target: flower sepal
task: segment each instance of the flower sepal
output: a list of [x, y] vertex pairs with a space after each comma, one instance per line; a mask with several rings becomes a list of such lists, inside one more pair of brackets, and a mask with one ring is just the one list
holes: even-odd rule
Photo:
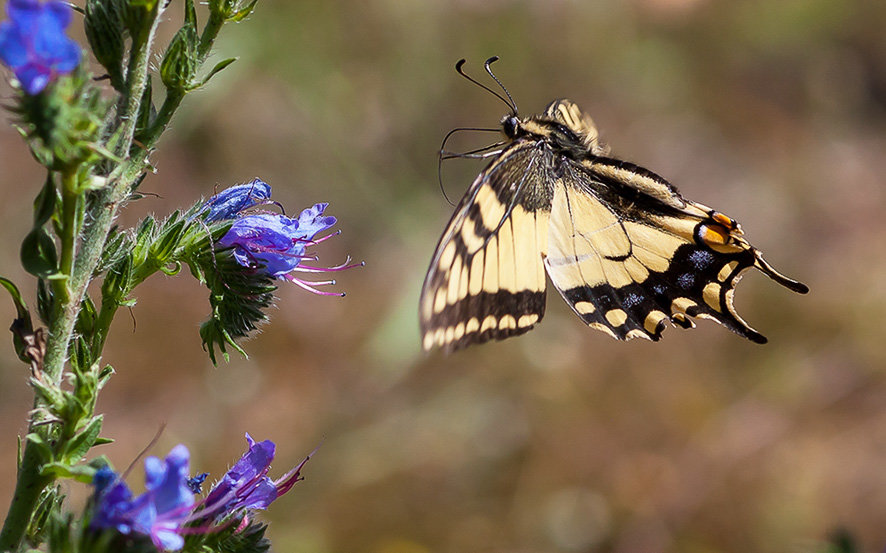
[[18, 130], [28, 142], [33, 156], [42, 165], [52, 170], [63, 171], [75, 168], [81, 170], [110, 156], [99, 145], [102, 139], [101, 134], [104, 119], [112, 105], [111, 99], [102, 97], [100, 88], [94, 84], [85, 69], [80, 68], [69, 75], [61, 75], [39, 94], [31, 95], [20, 89], [10, 110], [14, 115]]

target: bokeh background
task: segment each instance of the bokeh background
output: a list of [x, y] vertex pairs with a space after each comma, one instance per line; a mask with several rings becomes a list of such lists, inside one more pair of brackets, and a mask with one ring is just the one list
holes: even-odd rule
[[[283, 284], [271, 323], [245, 345], [251, 356], [213, 367], [200, 347], [197, 327], [208, 311], [207, 294], [187, 275], [153, 278], [138, 290], [138, 305], [115, 321], [105, 359], [119, 371], [99, 401], [113, 443], [100, 451], [124, 468], [165, 424], [155, 455], [182, 441], [192, 449], [194, 470], [220, 475], [243, 450], [245, 432], [279, 444], [275, 472], [281, 474], [321, 443], [301, 482], [266, 514], [276, 551], [378, 553], [493, 551], [635, 552], [814, 551], [836, 528], [848, 528], [869, 552], [886, 546], [886, 281], [884, 177], [886, 166], [886, 4], [879, 1], [796, 0], [458, 1], [357, 0], [343, 1], [262, 0], [250, 21], [224, 29], [216, 57], [240, 56], [238, 62], [190, 97], [152, 159], [157, 170], [141, 187], [154, 195], [129, 205], [120, 222], [130, 225], [149, 212], [162, 216], [228, 185], [262, 177], [291, 212], [327, 200], [344, 233], [321, 248], [322, 261], [336, 265], [349, 254], [368, 264], [339, 278], [347, 298], [320, 298]], [[446, 356], [419, 352], [417, 297], [430, 255], [451, 211], [437, 184], [436, 155], [443, 134], [457, 126], [495, 126], [507, 108], [452, 70], [462, 56], [475, 76], [490, 55], [502, 56], [495, 68], [525, 114], [539, 112], [552, 98], [570, 97], [592, 114], [615, 155], [650, 168], [673, 181], [686, 196], [730, 214], [776, 267], [810, 285], [809, 296], [796, 296], [755, 273], [744, 279], [737, 294], [738, 311], [771, 342], [758, 347], [705, 320], [693, 331], [668, 329], [662, 342], [618, 342], [584, 327], [553, 292], [544, 323], [526, 336]], [[4, 222], [0, 273], [27, 282], [18, 264], [18, 247], [30, 224], [29, 205], [43, 179], [13, 129], [0, 125], [0, 217]], [[0, 356], [0, 511], [9, 505], [16, 447], [30, 402], [25, 369], [6, 346]], [[456, 160], [444, 165], [443, 184], [450, 197], [460, 196], [483, 164]], [[181, 5], [174, 1], [163, 38], [175, 31]], [[490, 135], [463, 137], [458, 147], [482, 146]], [[74, 500], [85, 495], [81, 485], [69, 485]]]

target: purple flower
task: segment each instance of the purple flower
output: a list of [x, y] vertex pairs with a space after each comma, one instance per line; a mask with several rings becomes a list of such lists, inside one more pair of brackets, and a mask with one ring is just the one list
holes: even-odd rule
[[69, 6], [57, 0], [52, 0], [42, 3], [38, 0], [8, 0], [6, 9], [9, 20], [0, 23], [0, 60], [13, 70], [22, 87], [27, 94], [34, 95], [42, 91], [56, 75], [69, 73], [75, 69], [80, 60], [80, 49], [77, 43], [64, 34], [64, 29], [69, 25], [71, 18], [71, 10]]
[[294, 277], [291, 273], [295, 271], [315, 273], [339, 271], [362, 265], [362, 263], [349, 266], [350, 258], [342, 265], [327, 268], [305, 265], [304, 260], [318, 258], [306, 254], [306, 248], [319, 243], [339, 233], [335, 232], [314, 241], [315, 235], [330, 228], [336, 223], [336, 218], [323, 215], [328, 203], [318, 203], [302, 212], [296, 220], [283, 215], [266, 213], [247, 214], [236, 219], [231, 228], [219, 242], [220, 246], [234, 248], [233, 255], [239, 264], [252, 269], [258, 269], [273, 277], [286, 279], [312, 292], [322, 295], [345, 295], [317, 290], [312, 286], [335, 284], [335, 280], [323, 281], [307, 281]]
[[310, 455], [296, 467], [275, 481], [271, 480], [267, 475], [275, 453], [275, 444], [269, 440], [256, 442], [247, 433], [248, 450], [211, 490], [204, 503], [204, 510], [200, 512], [203, 516], [210, 517], [220, 520], [248, 509], [265, 509], [276, 499], [291, 489], [294, 484], [301, 479], [300, 470], [310, 458]]
[[201, 212], [209, 211], [204, 221], [209, 222], [235, 218], [243, 211], [269, 200], [271, 193], [271, 186], [257, 178], [250, 182], [234, 186], [226, 189], [211, 197], [205, 204]]
[[238, 523], [235, 534], [250, 523], [249, 510], [265, 509], [277, 498], [290, 490], [301, 478], [300, 471], [311, 456], [277, 480], [271, 480], [267, 475], [276, 448], [272, 441], [255, 442], [247, 433], [248, 450], [201, 501], [195, 502], [194, 491], [207, 478], [205, 473], [193, 478], [188, 478], [189, 452], [183, 444], [174, 447], [164, 461], [152, 456], [145, 460], [146, 491], [136, 498], [117, 473], [107, 467], [98, 468], [93, 478], [94, 492], [94, 513], [89, 527], [93, 529], [112, 529], [126, 535], [135, 533], [150, 537], [154, 545], [160, 550], [180, 550], [184, 545], [184, 535], [216, 533]]
[[130, 490], [114, 471], [106, 467], [97, 471], [94, 479], [96, 507], [90, 526], [95, 529], [113, 528], [123, 534], [138, 533], [149, 536], [156, 547], [165, 550], [177, 550], [183, 547], [182, 527], [187, 521], [195, 502], [194, 495], [188, 486], [189, 452], [183, 444], [172, 449], [164, 460], [152, 456], [145, 460], [145, 492], [134, 499]]

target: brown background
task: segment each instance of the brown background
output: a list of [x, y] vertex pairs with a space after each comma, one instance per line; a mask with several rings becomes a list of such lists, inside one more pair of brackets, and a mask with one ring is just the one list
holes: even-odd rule
[[[379, 553], [490, 551], [612, 551], [616, 552], [809, 551], [838, 526], [850, 528], [872, 552], [886, 546], [886, 399], [884, 175], [886, 171], [886, 4], [877, 1], [769, 0], [634, 0], [626, 2], [353, 0], [349, 2], [262, 0], [252, 20], [224, 30], [217, 54], [241, 60], [189, 98], [153, 160], [159, 172], [146, 178], [142, 190], [161, 195], [132, 203], [120, 221], [131, 225], [146, 213], [164, 215], [220, 188], [261, 176], [291, 212], [327, 200], [344, 233], [319, 249], [323, 262], [337, 265], [348, 253], [368, 264], [339, 278], [347, 299], [318, 298], [286, 284], [263, 332], [245, 344], [252, 357], [213, 368], [201, 350], [197, 329], [208, 309], [206, 295], [188, 275], [152, 278], [137, 291], [138, 305], [115, 322], [104, 359], [118, 370], [98, 405], [107, 418], [104, 434], [118, 441], [100, 450], [124, 468], [166, 422], [156, 455], [183, 441], [192, 449], [194, 470], [220, 475], [243, 449], [243, 432], [278, 442], [277, 475], [322, 443], [302, 482], [266, 514], [276, 551]], [[691, 199], [716, 207], [741, 221], [749, 237], [776, 267], [810, 285], [810, 296], [796, 296], [755, 273], [744, 280], [736, 297], [740, 313], [771, 342], [758, 347], [705, 320], [693, 331], [668, 329], [661, 343], [618, 343], [583, 326], [553, 293], [544, 324], [523, 337], [445, 357], [420, 353], [416, 301], [426, 265], [451, 209], [437, 188], [436, 151], [445, 132], [457, 126], [494, 126], [506, 110], [501, 103], [456, 75], [451, 66], [463, 56], [474, 75], [493, 53], [503, 58], [495, 68], [527, 115], [557, 97], [571, 97], [593, 115], [613, 153], [664, 175]], [[42, 176], [9, 125], [0, 126], [0, 210], [7, 238], [0, 243], [0, 272], [31, 288], [18, 265], [18, 250]], [[0, 357], [0, 505], [9, 504], [17, 434], [23, 431], [30, 402], [25, 369], [6, 346]], [[444, 167], [445, 188], [458, 198], [482, 165], [458, 160]], [[459, 147], [481, 146], [489, 136], [465, 137]], [[82, 499], [84, 486], [71, 484], [70, 493]]]

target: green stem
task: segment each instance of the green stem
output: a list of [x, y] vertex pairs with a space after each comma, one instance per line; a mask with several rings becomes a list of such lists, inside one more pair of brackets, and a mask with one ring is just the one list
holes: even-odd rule
[[114, 300], [102, 298], [101, 306], [95, 324], [95, 331], [93, 337], [91, 349], [93, 358], [98, 358], [103, 350], [111, 324], [119, 306]]
[[19, 475], [9, 512], [6, 518], [3, 530], [0, 534], [0, 551], [4, 552], [17, 550], [24, 534], [30, 522], [34, 506], [39, 498], [41, 493], [53, 481], [51, 477], [41, 475], [39, 470], [23, 470], [27, 467], [35, 466], [39, 468], [45, 461], [41, 456], [37, 448], [27, 442], [19, 471]]
[[200, 41], [198, 47], [198, 64], [202, 64], [208, 56], [216, 38], [221, 28], [225, 22], [224, 18], [213, 11], [210, 16], [201, 34]]

